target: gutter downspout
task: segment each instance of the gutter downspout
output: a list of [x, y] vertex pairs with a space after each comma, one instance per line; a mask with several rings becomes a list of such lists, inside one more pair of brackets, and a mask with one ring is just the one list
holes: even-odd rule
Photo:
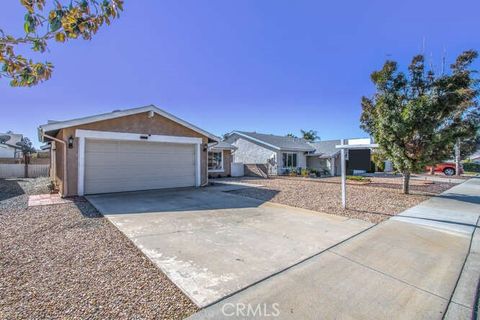
[[[54, 141], [61, 143], [63, 146], [63, 155], [64, 159], [63, 168], [63, 192], [62, 197], [66, 197], [64, 196], [68, 194], [67, 172], [67, 147], [66, 142], [57, 138], [45, 134], [42, 129], [41, 135], [42, 133], [42, 138], [45, 137]], [[56, 160], [56, 156], [55, 159], [55, 168], [57, 168]]]

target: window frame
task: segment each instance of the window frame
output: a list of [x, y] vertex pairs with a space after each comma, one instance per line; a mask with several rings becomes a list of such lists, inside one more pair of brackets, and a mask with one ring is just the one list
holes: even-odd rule
[[[208, 151], [207, 158], [207, 168], [208, 172], [214, 172], [212, 173], [219, 172], [224, 172], [224, 159], [223, 150], [218, 151], [212, 150], [210, 151]], [[210, 169], [210, 154], [214, 154], [216, 153], [220, 153], [221, 156], [220, 159], [221, 168], [219, 169]]]
[[[298, 157], [297, 153], [291, 152], [283, 152], [282, 154], [283, 168], [297, 168], [298, 166]], [[288, 165], [289, 161], [292, 164], [292, 165]], [[295, 165], [293, 165], [293, 161], [294, 163], [295, 161]], [[288, 160], [292, 160], [290, 161]]]

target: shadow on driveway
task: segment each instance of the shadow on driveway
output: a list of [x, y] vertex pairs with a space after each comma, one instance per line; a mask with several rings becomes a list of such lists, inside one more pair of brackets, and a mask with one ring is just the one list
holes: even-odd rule
[[105, 215], [130, 214], [137, 213], [197, 211], [206, 210], [229, 209], [252, 208], [258, 207], [275, 196], [279, 192], [272, 192], [268, 198], [262, 200], [231, 195], [225, 192], [214, 191], [216, 187], [208, 187], [204, 188], [194, 188], [168, 189], [141, 191], [107, 194], [92, 195], [86, 196], [87, 200], [101, 213]]

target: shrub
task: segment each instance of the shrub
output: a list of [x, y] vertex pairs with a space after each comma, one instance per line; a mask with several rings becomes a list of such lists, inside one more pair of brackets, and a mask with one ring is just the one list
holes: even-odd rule
[[480, 173], [480, 164], [471, 162], [467, 163], [462, 163], [464, 171], [469, 172], [475, 172]]
[[302, 175], [300, 176], [307, 177], [309, 175], [310, 171], [307, 169], [302, 168], [300, 174]]
[[355, 181], [366, 182], [370, 182], [371, 180], [362, 176], [358, 176], [350, 175], [345, 178], [348, 180]]

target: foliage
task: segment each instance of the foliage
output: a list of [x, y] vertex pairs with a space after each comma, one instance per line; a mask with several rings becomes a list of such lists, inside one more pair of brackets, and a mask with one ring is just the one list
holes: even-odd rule
[[371, 161], [375, 164], [379, 171], [383, 172], [385, 169], [385, 161], [389, 160], [385, 153], [378, 149], [374, 149], [372, 153], [371, 154]]
[[468, 137], [462, 140], [460, 144], [460, 154], [462, 159], [466, 159], [467, 158], [476, 152], [480, 147], [480, 134], [477, 132], [474, 136]]
[[363, 176], [348, 175], [347, 177], [346, 175], [346, 179], [352, 181], [366, 182], [370, 182], [371, 180]]
[[300, 175], [304, 177], [305, 177], [309, 176], [310, 172], [311, 171], [305, 168], [302, 168], [300, 172]]
[[292, 133], [289, 133], [285, 136], [293, 138], [299, 138], [297, 136]]
[[17, 142], [16, 144], [22, 152], [24, 156], [29, 155], [32, 153], [34, 153], [36, 150], [33, 145], [29, 138], [25, 137], [23, 137], [20, 142]]
[[465, 172], [475, 172], [480, 173], [480, 164], [472, 162], [466, 162], [462, 164], [463, 168]]
[[305, 130], [301, 130], [302, 138], [310, 142], [313, 142], [318, 140], [321, 138], [318, 136], [318, 132], [314, 130], [310, 130], [306, 131]]
[[50, 40], [62, 43], [72, 39], [81, 38], [85, 40], [90, 40], [104, 24], [110, 25], [112, 19], [117, 18], [123, 9], [123, 0], [80, 0], [63, 4], [56, 0], [50, 9], [46, 9], [46, 0], [19, 0], [26, 10], [24, 21], [24, 35], [17, 37], [8, 34], [0, 29], [0, 77], [9, 78], [11, 86], [33, 86], [50, 78], [53, 70], [53, 64], [49, 62], [36, 62], [29, 58], [17, 53], [21, 46], [29, 46], [32, 51], [43, 53], [47, 50]]
[[380, 151], [385, 155], [404, 176], [404, 185], [403, 192], [408, 194], [409, 178], [412, 172], [420, 171], [427, 165], [435, 164], [449, 157], [453, 152], [456, 139], [464, 140], [474, 136], [478, 130], [480, 117], [478, 102], [478, 81], [474, 76], [475, 72], [469, 68], [478, 55], [476, 51], [466, 51], [458, 56], [455, 63], [451, 65], [449, 74], [436, 75], [432, 70], [426, 70], [424, 58], [421, 54], [414, 57], [408, 69], [408, 74], [398, 71], [397, 63], [393, 61], [387, 61], [381, 70], [372, 73], [371, 78], [376, 88], [376, 94], [371, 98], [363, 97], [361, 102], [363, 111], [361, 117], [361, 127], [373, 137], [380, 147]]

